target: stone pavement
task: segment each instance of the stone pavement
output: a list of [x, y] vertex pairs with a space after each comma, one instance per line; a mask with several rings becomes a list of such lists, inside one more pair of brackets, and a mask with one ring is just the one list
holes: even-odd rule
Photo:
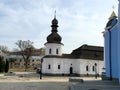
[[69, 83], [69, 90], [120, 90], [120, 86], [117, 82], [113, 81], [103, 81], [99, 79], [98, 80], [96, 79], [97, 80], [92, 80], [88, 79], [87, 81], [87, 79], [82, 82], [78, 82], [78, 79], [76, 83], [75, 80], [70, 82]]
[[[33, 72], [33, 73], [26, 72], [22, 72], [20, 73], [16, 73], [16, 75], [12, 76], [4, 76], [4, 74], [0, 74], [0, 90], [120, 90], [120, 84], [119, 86], [116, 82], [106, 81], [102, 81], [101, 78], [94, 79], [96, 78], [92, 77], [75, 77], [59, 76], [43, 76], [42, 80], [39, 79], [39, 75]], [[77, 79], [75, 80], [71, 80], [69, 83], [69, 78], [73, 79]], [[82, 79], [85, 81], [81, 82], [81, 80]], [[80, 78], [80, 82], [79, 80]]]
[[0, 83], [0, 90], [68, 90], [68, 88], [66, 84], [67, 83], [61, 82], [62, 83], [54, 82], [3, 82], [5, 83]]
[[39, 79], [39, 75], [35, 74], [36, 73], [31, 74], [31, 73], [26, 74], [20, 73], [22, 74], [17, 74], [14, 76], [8, 76], [0, 75], [0, 90], [68, 90], [68, 77], [55, 77], [45, 76], [41, 79]]

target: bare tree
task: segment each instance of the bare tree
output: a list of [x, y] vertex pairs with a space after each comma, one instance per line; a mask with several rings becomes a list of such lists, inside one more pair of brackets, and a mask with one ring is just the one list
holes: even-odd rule
[[30, 59], [32, 52], [33, 46], [33, 42], [32, 42], [29, 40], [26, 41], [18, 40], [16, 43], [17, 46], [19, 47], [21, 56], [22, 56], [25, 63], [25, 71], [27, 71], [28, 67], [29, 62], [30, 64]]
[[14, 48], [13, 47], [12, 52], [18, 52], [20, 50], [18, 48]]
[[[4, 61], [4, 56], [1, 56], [0, 54], [0, 72], [4, 72], [5, 68], [5, 66], [8, 68], [6, 65], [6, 61]], [[8, 47], [6, 46], [0, 45], [0, 51], [1, 51], [5, 54], [9, 53], [8, 52]]]
[[9, 52], [8, 51], [8, 47], [6, 46], [0, 45], [0, 50], [5, 53]]

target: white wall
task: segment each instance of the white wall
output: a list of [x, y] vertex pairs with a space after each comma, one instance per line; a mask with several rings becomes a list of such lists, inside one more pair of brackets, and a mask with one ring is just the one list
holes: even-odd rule
[[[95, 73], [95, 71], [93, 71], [93, 65], [95, 68], [95, 62], [97, 64], [96, 69], [97, 67], [97, 72], [100, 76], [103, 71], [104, 63], [104, 61], [98, 60], [93, 60], [85, 59], [81, 59], [80, 62], [80, 74], [88, 74], [86, 73], [94, 75]], [[89, 70], [87, 72], [86, 69], [87, 64], [89, 66]]]
[[[104, 62], [102, 61], [95, 60], [81, 59], [71, 59], [57, 58], [44, 58], [42, 66], [42, 71], [43, 73], [54, 74], [63, 74], [63, 73], [65, 74], [69, 74], [70, 73], [69, 69], [70, 71], [70, 67], [73, 67], [73, 73], [78, 74], [85, 74], [86, 76], [87, 72], [89, 74], [93, 74], [94, 76], [95, 72], [96, 71], [92, 71], [92, 67], [95, 66], [95, 62], [97, 65], [97, 73], [101, 75], [102, 69], [104, 66]], [[90, 66], [89, 67], [89, 71], [86, 71], [86, 65]], [[48, 69], [48, 65], [51, 65], [51, 69]], [[60, 65], [60, 69], [58, 69], [58, 65]]]
[[[42, 66], [42, 72], [45, 73], [58, 74], [63, 74], [63, 73], [65, 74], [69, 74], [69, 71], [70, 67], [73, 67], [73, 73], [79, 73], [76, 71], [79, 71], [75, 69], [77, 69], [77, 63], [78, 65], [77, 60], [71, 59], [55, 58], [44, 58]], [[51, 69], [48, 69], [48, 65], [50, 64], [51, 65]], [[58, 70], [58, 66], [59, 64], [61, 68], [59, 69]]]
[[[45, 55], [56, 55], [61, 56], [62, 54], [62, 50], [63, 44], [51, 43], [46, 43], [45, 46], [46, 46], [46, 50]], [[51, 54], [49, 54], [49, 49], [51, 49]], [[58, 49], [58, 54], [56, 54], [56, 49]]]

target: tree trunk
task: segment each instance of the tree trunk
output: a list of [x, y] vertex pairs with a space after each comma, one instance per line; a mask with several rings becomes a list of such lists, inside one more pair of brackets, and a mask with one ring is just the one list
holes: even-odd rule
[[28, 64], [26, 60], [25, 62], [25, 73], [27, 70], [27, 64]]

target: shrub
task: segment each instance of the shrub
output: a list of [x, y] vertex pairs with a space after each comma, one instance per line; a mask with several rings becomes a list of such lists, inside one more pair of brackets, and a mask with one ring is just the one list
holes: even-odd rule
[[6, 74], [9, 70], [9, 62], [10, 61], [6, 60], [5, 68], [5, 72]]
[[0, 72], [4, 72], [5, 68], [5, 62], [2, 60], [0, 60]]

